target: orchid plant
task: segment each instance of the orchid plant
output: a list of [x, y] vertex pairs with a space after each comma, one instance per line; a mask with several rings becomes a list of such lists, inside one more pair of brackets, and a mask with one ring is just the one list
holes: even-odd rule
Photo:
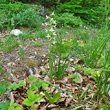
[[[50, 21], [49, 22], [45, 22], [45, 23], [41, 25], [46, 26], [47, 30], [46, 28], [45, 30], [47, 34], [46, 38], [47, 37], [50, 41], [49, 48], [50, 53], [49, 54], [49, 63], [50, 69], [49, 74], [50, 80], [50, 84], [51, 86], [52, 78], [52, 65], [53, 67], [52, 60], [52, 49], [54, 45], [56, 42], [56, 30], [55, 32], [56, 26], [56, 21], [52, 18], [46, 15], [46, 19]], [[50, 15], [53, 16], [54, 16], [54, 12]], [[51, 90], [51, 87], [50, 88]]]
[[[68, 61], [68, 57], [69, 57], [71, 52], [69, 52], [71, 51], [67, 52], [68, 50], [69, 49], [65, 48], [65, 44], [63, 42], [62, 35], [61, 37], [62, 33], [60, 32], [59, 31], [60, 36], [59, 37], [56, 31], [56, 19], [55, 21], [52, 17], [54, 16], [54, 12], [49, 16], [46, 15], [46, 18], [48, 22], [47, 22], [41, 25], [45, 26], [46, 29], [45, 30], [47, 34], [46, 36], [49, 40], [50, 41], [49, 46], [49, 65], [50, 69], [49, 73], [50, 81], [50, 86], [52, 81], [52, 76], [55, 76], [56, 79], [60, 79], [65, 72], [70, 62]], [[65, 63], [61, 64], [61, 60], [63, 53], [64, 53], [66, 52], [68, 53], [63, 62]], [[56, 65], [56, 61], [54, 60], [58, 60], [57, 63]], [[58, 67], [56, 66], [57, 64], [58, 66]], [[50, 88], [51, 90], [51, 87]]]

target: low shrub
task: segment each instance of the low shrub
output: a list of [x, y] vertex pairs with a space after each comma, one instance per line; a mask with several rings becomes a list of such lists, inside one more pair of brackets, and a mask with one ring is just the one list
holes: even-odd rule
[[78, 26], [82, 24], [82, 22], [80, 18], [81, 17], [77, 17], [73, 16], [75, 14], [69, 13], [65, 13], [57, 15], [55, 17], [57, 24], [58, 28], [59, 27], [63, 25], [65, 26], [69, 25], [75, 27], [73, 26]]

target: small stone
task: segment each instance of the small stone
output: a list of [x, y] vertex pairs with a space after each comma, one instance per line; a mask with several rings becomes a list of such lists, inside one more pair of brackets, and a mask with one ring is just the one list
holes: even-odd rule
[[20, 35], [18, 34], [23, 34], [21, 33], [23, 32], [18, 29], [15, 29], [11, 31], [10, 34], [12, 34], [16, 36]]

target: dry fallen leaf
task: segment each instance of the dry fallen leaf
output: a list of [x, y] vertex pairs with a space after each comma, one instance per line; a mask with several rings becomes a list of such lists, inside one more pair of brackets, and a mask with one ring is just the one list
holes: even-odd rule
[[49, 84], [50, 82], [50, 78], [46, 75], [44, 79], [44, 81], [48, 82]]
[[49, 104], [48, 102], [48, 104], [44, 106], [39, 110], [47, 110], [47, 108]]
[[70, 73], [71, 73], [75, 72], [75, 68], [71, 67], [68, 67], [66, 71]]
[[59, 107], [60, 106], [53, 104], [49, 104], [51, 105], [48, 105], [49, 110], [50, 109]]
[[38, 109], [40, 105], [40, 103], [36, 103], [38, 104], [34, 104], [32, 107], [36, 109], [37, 110], [38, 110]]
[[10, 92], [10, 97], [9, 97], [11, 101], [14, 101], [14, 97], [12, 92]]
[[65, 100], [65, 98], [60, 98], [59, 100], [58, 98], [57, 104], [61, 102], [64, 102]]
[[65, 104], [66, 108], [69, 104], [69, 103], [74, 99], [71, 97], [69, 98], [67, 98]]
[[66, 84], [66, 81], [62, 80], [56, 80], [55, 83], [62, 84]]

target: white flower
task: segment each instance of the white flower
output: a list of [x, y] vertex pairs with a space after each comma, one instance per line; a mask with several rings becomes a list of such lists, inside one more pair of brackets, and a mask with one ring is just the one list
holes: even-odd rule
[[46, 32], [49, 32], [47, 31], [49, 30], [45, 29]]
[[50, 19], [49, 18], [46, 14], [46, 19]]
[[52, 28], [49, 30], [52, 32], [55, 30]]
[[56, 24], [56, 20], [55, 21], [54, 19], [53, 24]]
[[42, 26], [44, 26], [44, 23], [42, 23]]
[[52, 17], [50, 20], [50, 21], [54, 21]]
[[54, 32], [53, 31], [53, 35], [56, 36], [56, 33]]
[[48, 33], [46, 37], [49, 38], [50, 36]]
[[51, 15], [55, 15], [53, 11]]
[[49, 23], [45, 23], [46, 27], [48, 24]]
[[56, 28], [56, 25], [52, 26], [55, 28]]
[[53, 41], [53, 44], [57, 43], [55, 42], [57, 41]]
[[36, 50], [35, 52], [34, 52], [36, 56], [37, 54]]

